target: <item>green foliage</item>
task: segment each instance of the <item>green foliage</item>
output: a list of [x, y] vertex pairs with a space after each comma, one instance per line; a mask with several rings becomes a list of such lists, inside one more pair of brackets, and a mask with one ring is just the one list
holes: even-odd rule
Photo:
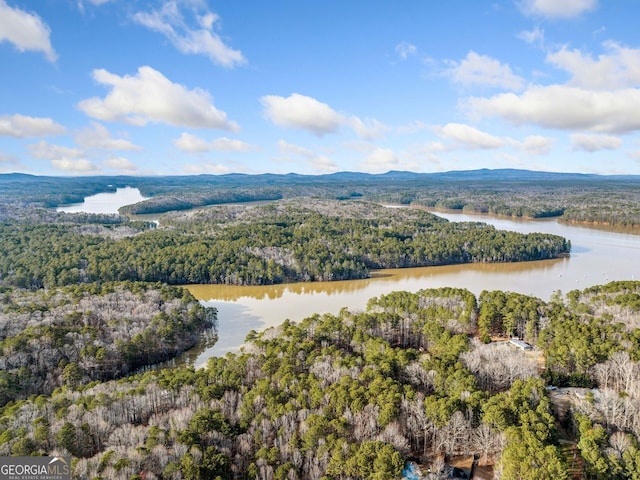
[[28, 288], [49, 287], [89, 282], [125, 280], [179, 284], [203, 283], [242, 284], [272, 284], [287, 281], [341, 280], [367, 277], [370, 269], [439, 265], [459, 263], [520, 261], [553, 258], [570, 250], [570, 245], [564, 238], [542, 234], [522, 234], [497, 230], [485, 224], [460, 224], [447, 222], [421, 210], [392, 210], [362, 202], [350, 202], [347, 209], [336, 203], [324, 203], [310, 208], [297, 201], [277, 205], [247, 207], [239, 212], [226, 208], [207, 210], [198, 216], [164, 220], [161, 228], [119, 239], [82, 233], [73, 225], [0, 225], [0, 247], [6, 254], [0, 258], [0, 277], [3, 283]]

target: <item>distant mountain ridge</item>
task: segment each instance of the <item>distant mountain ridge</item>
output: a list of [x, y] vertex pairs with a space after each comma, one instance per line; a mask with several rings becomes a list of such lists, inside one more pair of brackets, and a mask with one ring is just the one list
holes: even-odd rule
[[117, 185], [124, 182], [139, 181], [168, 180], [201, 183], [197, 180], [223, 181], [228, 180], [252, 180], [275, 181], [279, 183], [283, 181], [306, 181], [321, 180], [342, 181], [379, 180], [409, 180], [432, 179], [463, 180], [512, 180], [532, 181], [539, 180], [578, 180], [595, 179], [636, 180], [640, 179], [640, 175], [607, 175], [566, 172], [552, 172], [505, 168], [501, 169], [490, 169], [485, 168], [472, 170], [455, 170], [440, 172], [389, 171], [385, 173], [373, 173], [344, 171], [327, 174], [300, 174], [296, 173], [278, 174], [270, 173], [256, 174], [234, 173], [215, 175], [211, 174], [189, 175], [129, 176], [122, 175], [108, 176], [44, 176], [22, 173], [0, 173], [0, 182], [28, 182], [49, 181], [53, 180], [74, 183], [84, 180], [96, 181], [107, 180]]

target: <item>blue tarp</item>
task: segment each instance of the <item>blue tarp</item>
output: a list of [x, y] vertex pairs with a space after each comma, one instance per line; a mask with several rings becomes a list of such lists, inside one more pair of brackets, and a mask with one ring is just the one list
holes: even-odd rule
[[420, 473], [419, 469], [415, 463], [411, 462], [406, 464], [404, 469], [402, 473], [402, 478], [408, 480], [420, 480]]

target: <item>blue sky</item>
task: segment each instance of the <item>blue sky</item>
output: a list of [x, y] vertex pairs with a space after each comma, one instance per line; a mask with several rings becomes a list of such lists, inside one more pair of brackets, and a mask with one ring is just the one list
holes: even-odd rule
[[385, 172], [391, 170], [428, 172], [482, 168], [507, 168], [611, 174], [640, 174], [640, 36], [637, 21], [640, 11], [639, 0], [454, 0], [442, 1], [410, 0], [271, 0], [0, 0], [0, 172], [65, 175], [244, 173], [329, 173], [337, 171]]

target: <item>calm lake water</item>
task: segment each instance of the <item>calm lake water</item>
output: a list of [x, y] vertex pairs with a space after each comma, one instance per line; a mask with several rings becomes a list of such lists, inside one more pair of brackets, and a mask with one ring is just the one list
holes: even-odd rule
[[580, 226], [558, 223], [555, 219], [537, 220], [516, 220], [486, 216], [436, 212], [441, 216], [453, 221], [482, 221], [493, 225], [497, 228], [525, 233], [536, 232], [551, 233], [563, 236], [573, 243], [570, 257], [552, 260], [498, 264], [470, 264], [450, 266], [375, 271], [371, 279], [335, 282], [305, 283], [258, 287], [248, 287], [213, 285], [195, 285], [187, 287], [204, 305], [218, 308], [218, 328], [219, 340], [214, 346], [202, 351], [194, 364], [202, 367], [210, 356], [220, 356], [239, 348], [250, 330], [260, 331], [279, 324], [286, 320], [299, 321], [315, 313], [337, 313], [343, 306], [353, 311], [363, 310], [370, 298], [398, 290], [414, 292], [424, 288], [453, 287], [467, 288], [477, 295], [483, 290], [502, 290], [534, 295], [547, 301], [556, 290], [566, 292], [612, 281], [640, 279], [640, 235], [607, 231]]
[[115, 192], [102, 193], [90, 196], [85, 198], [83, 203], [65, 205], [61, 206], [55, 210], [69, 213], [76, 213], [81, 212], [99, 214], [117, 214], [120, 207], [140, 202], [148, 198], [142, 196], [138, 188], [126, 187], [124, 188], [117, 188]]
[[[191, 351], [184, 357], [187, 362], [203, 367], [209, 357], [223, 355], [239, 348], [250, 330], [260, 331], [280, 324], [286, 319], [299, 321], [315, 313], [338, 313], [344, 306], [353, 311], [363, 310], [370, 298], [398, 290], [414, 292], [424, 288], [453, 287], [467, 288], [477, 295], [483, 290], [504, 290], [533, 295], [546, 300], [556, 291], [566, 292], [616, 280], [640, 280], [640, 235], [558, 223], [555, 219], [537, 220], [518, 220], [480, 215], [435, 212], [451, 221], [482, 221], [493, 225], [497, 228], [525, 233], [536, 232], [551, 233], [563, 236], [573, 243], [570, 257], [553, 260], [499, 264], [474, 264], [375, 271], [370, 279], [334, 282], [301, 283], [259, 287], [248, 287], [213, 285], [194, 285], [187, 287], [204, 305], [218, 308], [218, 343], [200, 352]], [[117, 213], [118, 207], [144, 200], [137, 188], [120, 188], [114, 193], [104, 193], [85, 198], [85, 203], [60, 207], [62, 211], [101, 213]]]

